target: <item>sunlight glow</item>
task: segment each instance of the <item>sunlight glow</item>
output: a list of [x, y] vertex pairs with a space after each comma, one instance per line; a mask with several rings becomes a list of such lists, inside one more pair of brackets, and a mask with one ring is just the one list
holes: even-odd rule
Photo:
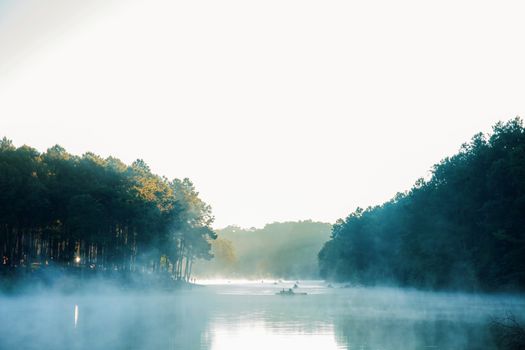
[[316, 334], [299, 332], [283, 334], [272, 331], [263, 324], [251, 325], [233, 329], [229, 329], [219, 325], [214, 331], [213, 339], [212, 350], [227, 350], [262, 349], [266, 350], [270, 349], [274, 350], [283, 349], [300, 349], [304, 350], [313, 349], [317, 349], [328, 350], [341, 348], [335, 340], [333, 329], [323, 329], [321, 333]]
[[457, 151], [461, 144], [480, 131], [487, 132], [495, 122], [524, 114], [525, 47], [521, 44], [523, 4], [519, 1], [491, 2], [445, 0], [433, 5], [415, 1], [315, 1], [279, 0], [248, 2], [239, 0], [190, 2], [164, 1], [59, 1], [70, 5], [61, 11], [37, 1], [12, 1], [3, 8], [0, 41], [0, 135], [13, 139], [16, 145], [27, 143], [42, 151], [58, 143], [75, 155], [90, 151], [104, 156], [114, 155], [129, 164], [137, 158], [145, 159], [153, 171], [167, 177], [192, 178], [204, 200], [212, 206], [218, 228], [231, 224], [260, 227], [269, 222], [308, 219], [332, 222], [349, 214], [357, 206], [377, 205], [410, 188], [418, 178], [427, 176], [433, 164]]

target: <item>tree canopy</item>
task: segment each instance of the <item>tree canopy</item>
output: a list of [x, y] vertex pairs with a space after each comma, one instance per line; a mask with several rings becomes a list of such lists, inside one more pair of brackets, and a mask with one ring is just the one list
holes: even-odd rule
[[345, 219], [337, 222], [333, 228], [331, 238], [318, 254], [321, 273], [326, 278], [363, 284], [394, 284], [424, 288], [470, 289], [495, 290], [525, 289], [525, 130], [521, 119], [517, 118], [508, 122], [495, 124], [491, 135], [477, 134], [453, 156], [445, 159], [433, 167], [431, 179], [419, 179], [411, 190], [397, 195], [390, 201], [379, 206], [364, 209], [359, 208]]
[[0, 142], [0, 252], [3, 266], [14, 267], [29, 266], [33, 264], [86, 266], [92, 269], [135, 271], [169, 271], [178, 279], [189, 279], [193, 261], [198, 258], [211, 259], [209, 240], [217, 238], [211, 227], [213, 220], [210, 207], [200, 199], [190, 179], [172, 180], [153, 174], [145, 162], [139, 159], [128, 166], [118, 159], [111, 157], [105, 159], [92, 153], [76, 156], [57, 145], [42, 153], [28, 146], [15, 147], [11, 141], [4, 137]]

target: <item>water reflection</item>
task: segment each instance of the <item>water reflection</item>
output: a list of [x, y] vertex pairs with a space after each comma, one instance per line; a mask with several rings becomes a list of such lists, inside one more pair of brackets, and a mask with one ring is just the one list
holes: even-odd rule
[[77, 327], [78, 319], [78, 305], [75, 305], [74, 308], [74, 325], [75, 329]]
[[218, 324], [213, 324], [210, 330], [212, 337], [211, 349], [216, 350], [247, 349], [324, 349], [328, 350], [340, 348], [335, 340], [334, 334], [332, 328], [328, 328], [314, 332], [288, 332], [281, 329], [275, 329], [264, 323], [254, 322], [248, 325], [236, 327], [231, 327], [231, 325]]
[[[397, 290], [325, 288], [321, 282], [301, 283], [300, 290], [308, 292], [306, 297], [278, 296], [274, 293], [285, 285], [247, 283], [211, 284], [199, 290], [169, 294], [99, 293], [95, 296], [85, 295], [48, 295], [0, 298], [0, 309], [3, 315], [8, 315], [8, 326], [0, 328], [1, 349], [90, 349], [127, 349], [248, 349], [384, 349], [492, 349], [492, 341], [486, 327], [488, 318], [512, 309], [517, 315], [525, 315], [525, 303], [523, 298], [482, 297], [411, 292]], [[71, 309], [74, 313], [73, 323], [71, 319]]]

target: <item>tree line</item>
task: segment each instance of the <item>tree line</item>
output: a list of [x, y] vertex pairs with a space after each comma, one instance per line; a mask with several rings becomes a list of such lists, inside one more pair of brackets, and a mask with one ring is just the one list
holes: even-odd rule
[[525, 130], [521, 119], [517, 118], [504, 123], [497, 123], [490, 135], [477, 134], [453, 156], [445, 159], [433, 167], [430, 179], [419, 179], [410, 191], [398, 194], [391, 200], [381, 205], [364, 209], [358, 208], [345, 219], [341, 219], [333, 226], [331, 238], [324, 246], [318, 255], [321, 274], [326, 278], [368, 285], [381, 284], [392, 284], [422, 288], [483, 290], [525, 290]]
[[330, 235], [331, 224], [306, 220], [305, 221], [273, 223], [266, 225], [262, 228], [255, 228], [247, 229], [236, 226], [229, 226], [223, 229], [217, 230], [219, 238], [212, 242], [213, 261], [200, 261], [196, 266], [196, 272], [199, 276], [236, 278], [235, 277], [300, 279], [309, 278], [319, 278], [317, 259], [317, 254]]
[[114, 157], [103, 158], [92, 153], [76, 156], [57, 145], [42, 153], [28, 146], [15, 147], [9, 139], [3, 138], [0, 142], [0, 257], [0, 267], [12, 268], [47, 266], [79, 266], [95, 270], [156, 272], [165, 270], [180, 280], [190, 280], [193, 262], [198, 258], [211, 259], [210, 241], [217, 237], [211, 227], [213, 219], [210, 206], [203, 202], [189, 179], [169, 179], [153, 174], [144, 161], [138, 160], [129, 166]]

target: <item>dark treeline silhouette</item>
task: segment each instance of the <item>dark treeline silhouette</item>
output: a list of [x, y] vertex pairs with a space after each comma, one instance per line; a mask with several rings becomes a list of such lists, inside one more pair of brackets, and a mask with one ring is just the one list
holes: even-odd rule
[[525, 132], [521, 118], [517, 118], [508, 122], [495, 124], [492, 135], [476, 134], [469, 143], [463, 145], [459, 153], [435, 165], [430, 180], [419, 179], [409, 192], [399, 194], [387, 203], [364, 210], [359, 208], [344, 220], [340, 220], [334, 225], [331, 238], [319, 253], [320, 273], [327, 278], [369, 285], [378, 284], [393, 284], [423, 288], [479, 290], [525, 290]]
[[187, 179], [170, 181], [154, 174], [142, 160], [137, 160], [130, 167], [113, 157], [105, 159], [89, 152], [80, 157], [69, 154], [61, 146], [55, 146], [42, 153], [28, 146], [15, 147], [7, 138], [0, 141], [0, 257], [0, 268], [7, 270], [38, 270], [47, 266], [64, 267], [82, 267], [88, 270], [134, 272], [167, 272], [178, 280], [190, 280], [193, 261], [198, 258], [211, 259], [209, 240], [217, 237], [210, 227], [213, 220], [210, 207], [200, 199], [192, 183]]

